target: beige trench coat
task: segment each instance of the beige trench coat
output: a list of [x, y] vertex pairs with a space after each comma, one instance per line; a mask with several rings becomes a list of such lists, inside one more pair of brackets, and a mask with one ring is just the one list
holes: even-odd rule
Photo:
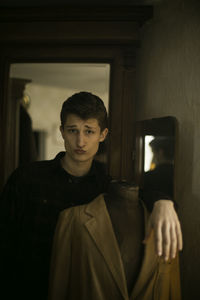
[[[123, 265], [118, 245], [107, 209], [105, 204], [103, 195], [99, 195], [95, 200], [88, 204], [67, 209], [61, 212], [58, 222], [55, 234], [52, 255], [49, 290], [49, 300], [152, 300], [180, 300], [180, 285], [178, 257], [171, 261], [166, 263], [155, 255], [153, 235], [145, 247], [144, 256], [142, 266], [135, 285], [133, 288], [131, 296], [128, 295], [127, 287]], [[145, 222], [147, 225], [147, 213], [144, 207], [145, 213]]]

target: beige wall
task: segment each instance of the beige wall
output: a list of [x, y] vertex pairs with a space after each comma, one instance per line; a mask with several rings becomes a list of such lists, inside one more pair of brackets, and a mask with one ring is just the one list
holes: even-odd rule
[[[41, 130], [46, 133], [45, 148], [45, 159], [51, 159], [55, 157], [57, 153], [64, 150], [64, 143], [59, 129], [60, 125], [60, 113], [62, 106], [63, 102], [69, 97], [75, 93], [79, 92], [81, 89], [74, 90], [74, 89], [58, 87], [54, 86], [48, 86], [32, 83], [34, 84], [28, 84], [25, 91], [31, 98], [31, 105], [29, 109], [29, 113], [32, 119], [33, 130]], [[96, 91], [94, 86], [86, 91], [88, 91], [98, 95], [104, 102], [108, 109], [108, 97], [109, 91]], [[109, 78], [104, 79], [109, 83]]]
[[141, 33], [141, 48], [139, 52], [137, 71], [138, 76], [136, 85], [137, 97], [137, 120], [141, 119], [171, 115], [176, 117], [179, 125], [178, 134], [178, 157], [176, 162], [177, 198], [180, 207], [179, 211], [184, 237], [184, 249], [181, 255], [181, 273], [182, 281], [183, 299], [200, 299], [200, 5], [200, 1], [186, 0], [188, 1], [167, 0], [155, 6], [155, 14], [153, 19], [142, 28]]
[[82, 64], [64, 63], [57, 64], [53, 63], [17, 63], [19, 64], [11, 64], [10, 77], [28, 79], [32, 82], [27, 84], [24, 93], [30, 97], [31, 101], [28, 111], [31, 117], [33, 129], [45, 132], [45, 147], [44, 159], [53, 159], [57, 153], [64, 150], [64, 143], [59, 129], [60, 125], [60, 112], [64, 101], [73, 94], [82, 91], [87, 91], [97, 95], [103, 100], [108, 111], [110, 75], [110, 64], [96, 64], [86, 63]]

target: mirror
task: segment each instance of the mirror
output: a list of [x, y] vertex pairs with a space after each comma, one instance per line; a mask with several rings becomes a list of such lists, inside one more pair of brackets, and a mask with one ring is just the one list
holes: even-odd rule
[[168, 116], [170, 117], [156, 118], [148, 120], [139, 121], [135, 123], [135, 135], [134, 158], [134, 166], [135, 180], [140, 188], [140, 196], [147, 205], [150, 210], [152, 209], [152, 205], [155, 200], [162, 199], [174, 199], [174, 172], [175, 150], [177, 121], [174, 117]]

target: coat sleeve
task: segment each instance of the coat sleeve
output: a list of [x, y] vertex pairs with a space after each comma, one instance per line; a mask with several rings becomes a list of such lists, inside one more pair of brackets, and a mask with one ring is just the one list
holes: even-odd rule
[[20, 217], [21, 201], [19, 194], [19, 191], [17, 181], [17, 172], [14, 172], [10, 177], [7, 182], [0, 196], [0, 267], [0, 279], [3, 287], [6, 291], [11, 292], [9, 287], [14, 285], [15, 279], [15, 272], [16, 268], [15, 266], [17, 253], [16, 248], [18, 243], [19, 221]]
[[49, 284], [49, 293], [48, 300], [68, 300], [68, 287], [70, 278], [71, 258], [72, 250], [71, 252], [72, 238], [72, 232], [74, 216], [74, 208], [70, 208], [60, 213], [54, 236], [51, 259], [50, 271]]

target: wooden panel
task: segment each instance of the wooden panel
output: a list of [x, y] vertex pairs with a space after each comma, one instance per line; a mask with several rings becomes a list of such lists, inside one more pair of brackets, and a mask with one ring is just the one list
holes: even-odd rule
[[67, 5], [59, 7], [58, 6], [53, 8], [49, 7], [38, 7], [26, 8], [28, 7], [2, 8], [0, 10], [0, 19], [2, 22], [17, 21], [26, 21], [30, 22], [35, 21], [73, 21], [117, 21], [121, 22], [126, 21], [134, 21], [141, 25], [147, 20], [153, 16], [153, 6], [125, 5], [111, 5], [107, 4], [106, 6], [102, 4], [98, 5], [87, 4], [81, 5], [80, 3], [75, 5]]
[[97, 43], [101, 44], [102, 42], [111, 44], [113, 43], [117, 44], [130, 43], [134, 43], [138, 38], [138, 24], [134, 22], [123, 22], [122, 24], [118, 22], [105, 22], [107, 21], [99, 22], [80, 21], [74, 22], [69, 21], [65, 22], [21, 22], [17, 22], [1, 23], [0, 30], [0, 42], [8, 43], [23, 42], [30, 43], [28, 42], [34, 43], [35, 41], [38, 43], [54, 42], [71, 43], [82, 43], [87, 44], [92, 42], [93, 44]]

